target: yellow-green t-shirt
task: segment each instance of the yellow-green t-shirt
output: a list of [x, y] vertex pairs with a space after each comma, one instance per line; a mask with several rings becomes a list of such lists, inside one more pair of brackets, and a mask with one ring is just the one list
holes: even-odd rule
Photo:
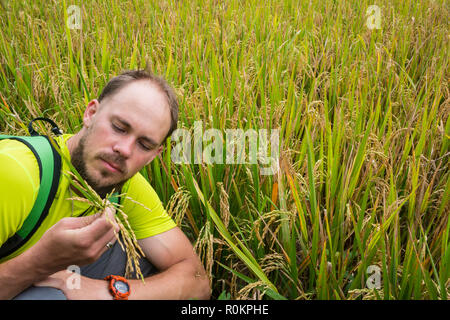
[[[6, 139], [0, 141], [0, 246], [4, 243], [19, 230], [33, 207], [40, 186], [39, 177], [39, 169], [37, 161], [31, 150], [24, 144], [16, 140]], [[159, 234], [177, 226], [165, 210], [156, 192], [139, 172], [126, 182], [127, 196], [122, 202], [123, 210], [127, 215], [128, 221], [138, 240]], [[76, 196], [69, 189], [69, 179], [67, 175], [62, 173], [70, 171], [67, 163], [62, 160], [62, 171], [57, 192], [48, 214], [32, 237], [18, 250], [0, 260], [0, 263], [17, 256], [35, 244], [47, 230], [62, 218], [71, 216], [76, 217], [85, 214], [90, 215], [95, 213], [85, 202], [67, 199]], [[67, 145], [67, 141], [72, 135], [68, 134], [55, 138], [66, 157], [70, 160], [70, 155]]]

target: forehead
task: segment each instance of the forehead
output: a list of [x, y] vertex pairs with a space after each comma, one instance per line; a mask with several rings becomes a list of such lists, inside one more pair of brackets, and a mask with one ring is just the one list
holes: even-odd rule
[[103, 100], [100, 104], [101, 111], [108, 117], [119, 118], [126, 121], [133, 129], [141, 134], [150, 136], [155, 141], [161, 142], [169, 130], [171, 121], [170, 110], [165, 94], [160, 91], [154, 84], [146, 80], [139, 80], [128, 84], [117, 92]]

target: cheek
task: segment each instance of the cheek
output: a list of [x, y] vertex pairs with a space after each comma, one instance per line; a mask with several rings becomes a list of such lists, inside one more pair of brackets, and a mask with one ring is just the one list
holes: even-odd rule
[[152, 153], [149, 157], [149, 155], [139, 157], [139, 159], [137, 159], [135, 163], [136, 169], [138, 171], [151, 162], [155, 156], [152, 151]]
[[138, 171], [144, 167], [147, 163], [148, 162], [148, 158], [147, 157], [139, 159], [134, 163], [135, 167], [134, 169]]
[[107, 146], [107, 145], [112, 143], [113, 131], [106, 125], [98, 123], [94, 126], [92, 126], [90, 131], [89, 134], [89, 138], [91, 146], [96, 146], [96, 148], [102, 148], [102, 146]]
[[109, 140], [111, 135], [103, 128], [99, 126], [93, 126], [89, 128], [87, 134], [86, 132], [86, 137], [84, 147], [84, 159], [88, 161], [96, 158], [98, 154], [105, 151], [107, 147], [110, 142]]

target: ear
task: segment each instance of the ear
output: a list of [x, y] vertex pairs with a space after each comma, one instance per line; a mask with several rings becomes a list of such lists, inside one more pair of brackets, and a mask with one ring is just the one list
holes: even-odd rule
[[84, 126], [88, 128], [92, 123], [95, 116], [98, 112], [99, 108], [99, 103], [97, 99], [92, 99], [88, 104], [85, 110], [83, 117], [83, 122]]

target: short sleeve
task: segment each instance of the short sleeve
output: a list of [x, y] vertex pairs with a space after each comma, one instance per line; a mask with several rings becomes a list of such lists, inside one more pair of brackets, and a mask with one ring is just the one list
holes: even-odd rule
[[174, 228], [177, 225], [167, 213], [157, 194], [147, 180], [139, 173], [138, 173], [130, 179], [127, 195], [123, 202], [123, 211], [127, 214], [129, 223], [134, 232], [137, 239], [141, 239], [159, 234]]
[[36, 158], [30, 149], [21, 142], [7, 139], [0, 141], [0, 245], [19, 230], [32, 208], [38, 193], [39, 187], [39, 169]]

